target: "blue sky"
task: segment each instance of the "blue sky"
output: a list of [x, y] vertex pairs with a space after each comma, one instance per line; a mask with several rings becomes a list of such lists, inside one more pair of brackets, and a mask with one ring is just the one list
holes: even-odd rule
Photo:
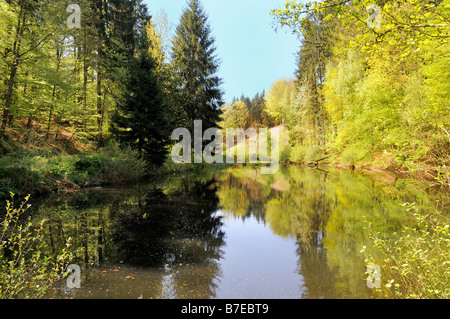
[[[277, 33], [274, 27], [275, 21], [270, 14], [270, 9], [282, 8], [285, 0], [202, 0], [205, 11], [208, 15], [213, 35], [216, 40], [217, 55], [221, 62], [219, 71], [219, 75], [223, 80], [222, 88], [224, 92], [224, 102], [231, 102], [233, 97], [239, 97], [243, 94], [252, 98], [255, 94], [264, 90], [268, 91], [272, 83], [281, 78], [293, 78], [296, 67], [296, 53], [300, 47], [300, 42], [290, 30], [278, 28]], [[155, 15], [162, 9], [167, 15], [168, 21], [174, 25], [173, 30], [178, 25], [180, 16], [187, 4], [187, 0], [144, 0], [151, 14]]]

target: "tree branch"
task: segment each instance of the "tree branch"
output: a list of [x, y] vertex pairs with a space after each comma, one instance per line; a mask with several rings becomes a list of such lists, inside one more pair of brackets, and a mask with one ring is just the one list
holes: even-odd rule
[[19, 53], [19, 58], [20, 58], [25, 55], [39, 47], [42, 43], [46, 40], [60, 28], [60, 25], [58, 25], [55, 29], [48, 34], [34, 46], [28, 50], [20, 54]]

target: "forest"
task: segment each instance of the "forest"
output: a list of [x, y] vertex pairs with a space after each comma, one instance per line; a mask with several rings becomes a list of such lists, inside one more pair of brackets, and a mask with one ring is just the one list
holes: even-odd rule
[[[281, 151], [282, 164], [303, 164], [326, 158], [327, 163], [353, 168], [377, 168], [420, 174], [435, 183], [448, 184], [450, 147], [449, 68], [449, 1], [380, 1], [378, 12], [365, 9], [374, 1], [326, 1], [303, 4], [288, 0], [284, 9], [274, 9], [271, 14], [281, 28], [290, 28], [299, 38], [296, 78], [276, 80], [267, 93], [263, 91], [254, 97], [237, 97], [230, 103], [222, 102], [221, 80], [217, 74], [219, 64], [207, 14], [199, 1], [189, 1], [172, 38], [164, 11], [152, 17], [143, 1], [113, 0], [82, 0], [72, 9], [70, 1], [10, 0], [1, 2], [1, 35], [0, 88], [1, 110], [0, 145], [0, 192], [45, 191], [49, 188], [67, 187], [132, 180], [137, 171], [144, 174], [149, 163], [154, 171], [166, 164], [171, 146], [170, 133], [177, 127], [192, 128], [194, 120], [202, 120], [205, 127], [254, 128], [283, 126], [288, 142]], [[129, 159], [136, 168], [130, 177], [121, 167]], [[18, 178], [29, 174], [33, 176], [32, 181]], [[105, 173], [117, 170], [117, 178]]]
[[[44, 192], [81, 186], [132, 181], [163, 164], [167, 158], [172, 128], [192, 126], [195, 118], [212, 127], [218, 120], [221, 101], [220, 80], [215, 73], [218, 67], [214, 54], [214, 43], [209, 30], [206, 15], [198, 1], [191, 2], [178, 27], [174, 39], [167, 39], [167, 21], [164, 14], [151, 18], [147, 6], [140, 1], [81, 1], [73, 8], [68, 1], [1, 1], [1, 104], [0, 151], [2, 155], [0, 166], [0, 192], [7, 195], [11, 191], [18, 193]], [[190, 30], [194, 20], [196, 30]]]
[[[165, 12], [154, 14], [151, 1], [133, 0], [45, 0], [0, 0], [0, 198], [27, 198], [18, 209], [7, 200], [5, 221], [0, 224], [1, 262], [7, 259], [5, 252], [10, 244], [13, 258], [20, 260], [22, 247], [30, 247], [37, 239], [17, 236], [4, 241], [10, 223], [17, 222], [31, 196], [59, 194], [96, 186], [134, 185], [161, 176], [180, 177], [166, 188], [168, 195], [154, 190], [149, 193], [148, 208], [169, 206], [174, 218], [200, 224], [219, 206], [231, 215], [241, 217], [257, 215], [258, 219], [272, 218], [271, 226], [280, 237], [297, 237], [299, 250], [306, 249], [313, 262], [316, 257], [304, 242], [320, 246], [318, 236], [332, 235], [323, 242], [340, 253], [333, 263], [348, 252], [344, 246], [351, 241], [353, 226], [362, 235], [360, 215], [373, 210], [372, 220], [385, 218], [385, 208], [395, 212], [394, 225], [375, 225], [384, 231], [399, 230], [406, 217], [397, 211], [395, 199], [414, 195], [414, 186], [392, 190], [380, 181], [365, 181], [356, 187], [357, 171], [386, 172], [425, 181], [432, 191], [419, 194], [435, 195], [450, 186], [450, 0], [331, 0], [311, 1], [285, 0], [285, 5], [268, 12], [277, 30], [288, 30], [299, 37], [295, 77], [275, 79], [269, 90], [262, 89], [254, 96], [237, 96], [231, 101], [225, 101], [216, 42], [207, 13], [200, 0], [188, 0], [176, 27], [172, 32]], [[175, 143], [170, 136], [175, 128], [186, 128], [192, 132], [195, 120], [201, 120], [204, 128], [281, 129], [280, 164], [293, 171], [262, 177], [256, 174], [251, 165], [239, 165], [238, 170], [221, 177], [221, 189], [212, 189], [210, 180], [202, 186], [187, 180], [188, 174], [201, 175], [206, 164], [179, 165], [173, 162], [170, 155]], [[417, 245], [407, 241], [409, 250], [421, 255], [430, 242], [438, 248], [430, 258], [414, 258], [395, 250], [408, 266], [425, 259], [433, 269], [436, 283], [427, 283], [410, 294], [397, 291], [397, 297], [448, 297], [448, 217], [440, 216], [427, 225], [415, 204], [405, 203], [406, 210], [416, 213], [420, 227], [413, 228], [421, 242]], [[100, 210], [93, 213], [92, 222], [76, 218], [71, 230], [75, 235], [80, 227], [86, 231], [85, 248], [79, 241], [75, 255], [84, 249], [86, 263], [89, 263], [88, 235], [104, 252], [103, 219]], [[127, 220], [129, 224], [116, 223], [125, 244], [137, 221], [152, 213], [142, 210], [140, 189], [132, 210], [137, 215], [120, 215], [129, 208], [127, 200], [119, 203], [124, 206], [113, 218]], [[157, 216], [151, 216], [144, 228], [150, 232], [164, 224], [164, 236], [174, 233], [196, 237], [194, 230], [165, 219], [159, 210]], [[69, 260], [69, 239], [53, 265], [47, 258], [41, 264], [39, 250], [28, 252], [34, 266], [56, 270], [49, 273], [49, 281], [64, 269], [63, 261]], [[319, 171], [322, 166], [343, 169], [350, 183], [331, 185], [331, 173]], [[191, 202], [201, 196], [214, 198], [214, 204], [198, 212]], [[17, 271], [18, 283], [28, 270], [3, 263], [0, 276]], [[0, 297], [19, 296], [23, 290], [11, 286], [7, 292], [0, 290]], [[156, 234], [146, 249], [156, 241], [167, 250], [165, 239]], [[57, 228], [64, 234], [61, 217], [55, 217], [53, 234]], [[158, 255], [158, 268], [166, 262], [164, 252], [150, 252]], [[448, 203], [444, 199], [435, 209], [448, 213]], [[43, 220], [40, 228], [31, 223], [24, 227], [24, 234], [34, 227], [44, 233]], [[387, 249], [383, 239], [373, 236], [380, 250]], [[218, 217], [206, 233], [212, 228], [218, 234], [221, 225]], [[321, 174], [307, 173], [301, 169], [314, 166]], [[360, 278], [355, 276], [351, 288], [359, 291]], [[177, 249], [177, 264], [187, 263]], [[180, 198], [193, 205], [181, 209]], [[387, 205], [373, 208], [385, 196]], [[358, 274], [356, 263], [347, 273]], [[355, 200], [348, 194], [358, 194], [362, 199]], [[341, 233], [350, 236], [339, 240]], [[371, 198], [368, 191], [377, 191]]]
[[[449, 30], [450, 6], [449, 1], [326, 1], [301, 4], [297, 1], [286, 1], [286, 9], [273, 9], [272, 14], [281, 27], [289, 28], [299, 35], [301, 42], [295, 79], [280, 79], [274, 82], [269, 92], [250, 100], [244, 97], [230, 105], [223, 106], [223, 115], [226, 125], [252, 125], [256, 123], [265, 126], [283, 125], [287, 130], [290, 143], [282, 154], [285, 162], [300, 163], [310, 162], [327, 157], [331, 163], [351, 167], [384, 169], [412, 173], [430, 177], [436, 183], [449, 184], [450, 124]], [[376, 4], [378, 12], [365, 9]]]
[[[152, 18], [146, 5], [139, 1], [114, 0], [80, 1], [72, 12], [69, 1], [1, 1], [1, 79], [0, 176], [2, 193], [39, 190], [118, 181], [102, 172], [117, 170], [118, 179], [125, 181], [135, 178], [119, 168], [129, 158], [144, 174], [146, 166], [160, 167], [166, 162], [171, 145], [170, 132], [177, 127], [192, 128], [193, 120], [202, 120], [207, 127], [273, 127], [282, 125], [289, 142], [281, 152], [282, 163], [307, 163], [325, 158], [330, 163], [347, 167], [378, 168], [421, 174], [436, 183], [448, 184], [450, 147], [449, 70], [449, 1], [393, 1], [381, 4], [380, 17], [374, 17], [366, 9], [370, 1], [318, 2], [304, 5], [287, 0], [285, 9], [274, 9], [271, 13], [280, 28], [289, 28], [300, 37], [296, 78], [276, 80], [268, 92], [263, 91], [254, 97], [237, 97], [230, 103], [222, 102], [221, 79], [216, 75], [219, 64], [207, 16], [198, 0], [189, 2], [173, 37], [169, 38], [167, 17], [162, 12]], [[16, 178], [29, 174], [33, 176], [32, 181]], [[378, 25], [365, 23], [371, 19], [379, 19]]]

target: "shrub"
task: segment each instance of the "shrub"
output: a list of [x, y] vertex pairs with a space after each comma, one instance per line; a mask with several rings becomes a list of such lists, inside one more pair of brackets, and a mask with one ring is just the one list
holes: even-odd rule
[[79, 160], [77, 156], [63, 155], [58, 156], [54, 156], [47, 159], [47, 163], [48, 167], [47, 171], [51, 173], [54, 177], [59, 178], [67, 179], [72, 175], [76, 174], [76, 162]]
[[22, 165], [19, 164], [14, 161], [14, 158], [6, 157], [0, 160], [0, 197], [7, 197], [10, 192], [19, 193], [28, 193], [32, 190], [37, 192], [44, 193], [48, 190], [45, 185], [41, 184], [41, 174], [35, 171], [31, 171]]
[[346, 150], [342, 152], [341, 159], [342, 164], [349, 165], [355, 165], [358, 161], [359, 160], [358, 155], [353, 149], [346, 149]]
[[98, 156], [101, 158], [101, 177], [103, 182], [108, 184], [130, 182], [135, 181], [145, 175], [147, 165], [145, 161], [139, 158], [136, 152], [129, 147], [123, 148], [116, 146], [101, 149]]
[[299, 144], [297, 144], [293, 146], [290, 153], [290, 161], [296, 163], [301, 163], [304, 161], [305, 157], [306, 151], [305, 147]]
[[280, 156], [279, 161], [280, 159], [280, 164], [285, 164], [290, 160], [292, 148], [290, 144], [280, 145]]
[[307, 147], [305, 155], [305, 162], [309, 162], [316, 161], [322, 158], [323, 156], [323, 154], [319, 146], [317, 145], [311, 145]]
[[[64, 276], [64, 271], [71, 256], [68, 251], [69, 247], [70, 239], [67, 242], [65, 247], [56, 255], [52, 255], [45, 251], [45, 244], [43, 231], [45, 221], [42, 221], [36, 228], [32, 223], [30, 218], [24, 222], [20, 220], [22, 216], [30, 206], [28, 203], [29, 195], [18, 208], [14, 208], [12, 201], [7, 201], [6, 206], [6, 214], [4, 219], [0, 224], [0, 298], [4, 299], [9, 298], [37, 298], [42, 297], [51, 285]], [[11, 192], [11, 197], [15, 196]]]
[[10, 191], [19, 195], [41, 193], [81, 187], [131, 182], [136, 180], [144, 175], [147, 166], [144, 160], [139, 159], [135, 151], [129, 148], [120, 148], [116, 146], [110, 146], [100, 150], [97, 154], [85, 155], [52, 155], [44, 156], [40, 153], [28, 156], [18, 152], [18, 156], [12, 155], [0, 159], [0, 197], [7, 197]]
[[[405, 203], [405, 209], [415, 217], [416, 225], [412, 227], [404, 226], [399, 235], [394, 233], [394, 238], [390, 239], [383, 238], [380, 234], [372, 231], [369, 223], [370, 236], [374, 243], [374, 247], [381, 253], [383, 263], [379, 263], [381, 271], [381, 285], [377, 292], [381, 297], [394, 298], [446, 299], [450, 298], [450, 290], [448, 284], [450, 280], [450, 260], [449, 256], [450, 240], [450, 233], [448, 219], [437, 212], [429, 215], [422, 214], [414, 204]], [[377, 264], [374, 258], [366, 253], [366, 246], [362, 251], [366, 256], [367, 265]]]

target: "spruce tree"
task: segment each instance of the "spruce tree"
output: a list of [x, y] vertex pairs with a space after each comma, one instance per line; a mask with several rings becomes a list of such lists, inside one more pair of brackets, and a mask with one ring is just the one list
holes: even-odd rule
[[163, 106], [163, 98], [159, 82], [156, 71], [156, 62], [152, 59], [147, 50], [143, 50], [138, 58], [132, 58], [128, 67], [127, 77], [124, 84], [125, 89], [117, 104], [117, 111], [113, 114], [111, 131], [119, 142], [123, 145], [127, 145], [136, 150], [141, 158], [145, 159], [149, 164], [161, 165], [166, 158], [169, 133], [168, 132], [167, 118]]
[[319, 145], [325, 145], [326, 111], [323, 106], [322, 87], [325, 80], [325, 71], [326, 65], [332, 55], [332, 46], [335, 39], [334, 35], [336, 23], [332, 21], [324, 21], [321, 14], [311, 13], [303, 23], [304, 29], [301, 49], [298, 53], [298, 68], [296, 73], [298, 86], [300, 91], [306, 90], [308, 96], [302, 96], [304, 112], [309, 117], [308, 121], [312, 123], [313, 128], [316, 141]]
[[263, 113], [263, 104], [261, 101], [261, 96], [258, 92], [253, 99], [251, 101], [251, 111], [250, 109], [251, 119], [252, 125], [256, 126], [260, 126], [261, 125], [263, 121], [262, 116], [263, 116], [262, 111]]
[[215, 40], [211, 35], [211, 30], [207, 17], [199, 0], [191, 0], [181, 17], [180, 23], [176, 30], [176, 34], [173, 43], [173, 61], [175, 69], [180, 75], [180, 82], [178, 88], [179, 105], [183, 110], [186, 115], [184, 122], [185, 126], [192, 128], [194, 120], [202, 120], [205, 128], [215, 127], [219, 119], [219, 109], [222, 104], [222, 93], [220, 86], [222, 81], [217, 75], [219, 64], [215, 55], [216, 48], [214, 45]]

